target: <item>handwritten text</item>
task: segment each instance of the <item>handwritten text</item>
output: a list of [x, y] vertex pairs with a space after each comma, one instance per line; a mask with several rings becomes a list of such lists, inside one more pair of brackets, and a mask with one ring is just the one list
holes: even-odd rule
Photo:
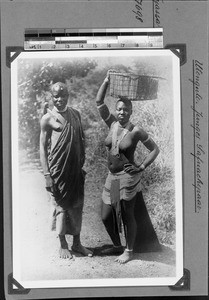
[[[153, 0], [153, 6], [154, 22], [154, 26], [161, 27], [160, 16], [160, 0]], [[162, 2], [163, 4], [163, 0], [161, 0]]]
[[194, 179], [192, 185], [194, 189], [195, 201], [195, 213], [199, 213], [202, 207], [202, 190], [204, 185], [203, 178], [202, 169], [204, 162], [204, 158], [205, 152], [202, 144], [201, 125], [203, 121], [204, 114], [200, 108], [200, 104], [203, 99], [201, 95], [201, 76], [203, 73], [203, 63], [197, 60], [193, 60], [193, 78], [188, 80], [193, 83], [193, 104], [191, 107], [193, 114], [193, 122], [191, 126], [193, 129], [194, 149], [191, 154], [193, 158], [194, 162]]
[[135, 10], [133, 10], [131, 11], [135, 14], [135, 18], [141, 22], [142, 24], [143, 22], [143, 17], [142, 8], [142, 4], [143, 0], [135, 0]]

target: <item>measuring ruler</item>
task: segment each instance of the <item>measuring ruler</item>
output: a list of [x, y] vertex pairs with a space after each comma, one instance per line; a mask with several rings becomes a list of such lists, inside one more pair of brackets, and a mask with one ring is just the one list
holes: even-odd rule
[[163, 48], [163, 30], [160, 28], [154, 28], [150, 29], [142, 28], [117, 29], [113, 28], [114, 29], [84, 29], [86, 30], [79, 29], [75, 30], [69, 29], [26, 29], [25, 33], [24, 50], [71, 50], [80, 49], [107, 49], [130, 48]]

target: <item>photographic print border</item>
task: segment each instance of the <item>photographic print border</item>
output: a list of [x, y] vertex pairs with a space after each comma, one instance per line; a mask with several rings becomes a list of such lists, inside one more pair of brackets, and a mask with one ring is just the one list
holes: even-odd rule
[[[13, 239], [13, 252], [14, 278], [26, 288], [64, 287], [102, 287], [106, 286], [110, 287], [115, 286], [125, 286], [174, 285], [183, 275], [183, 248], [182, 233], [183, 229], [182, 210], [182, 191], [181, 150], [181, 113], [180, 90], [180, 71], [179, 58], [169, 50], [149, 50], [114, 50], [110, 51], [100, 50], [93, 51], [87, 50], [65, 52], [67, 51], [57, 52], [23, 52], [13, 61], [11, 66], [12, 82], [11, 96], [12, 100], [12, 163], [13, 169], [12, 173], [13, 179]], [[68, 280], [56, 281], [26, 282], [21, 280], [21, 272], [19, 272], [21, 266], [18, 266], [18, 258], [19, 254], [17, 250], [18, 240], [20, 234], [18, 224], [19, 223], [18, 216], [18, 206], [17, 201], [14, 200], [19, 191], [19, 186], [18, 181], [19, 175], [17, 171], [18, 167], [17, 152], [18, 154], [18, 143], [17, 139], [18, 135], [18, 122], [17, 124], [18, 110], [17, 103], [15, 103], [13, 99], [17, 99], [17, 75], [18, 71], [17, 64], [17, 59], [26, 57], [27, 59], [57, 57], [55, 58], [64, 57], [103, 57], [111, 55], [117, 56], [119, 52], [121, 56], [131, 55], [136, 56], [144, 55], [142, 54], [145, 53], [149, 56], [155, 55], [159, 56], [168, 55], [172, 57], [173, 65], [173, 79], [175, 100], [173, 103], [174, 107], [173, 108], [175, 124], [174, 128], [175, 144], [175, 177], [176, 195], [178, 195], [178, 201], [176, 201], [176, 218], [178, 215], [178, 220], [176, 223], [177, 240], [176, 249], [176, 260], [177, 272], [175, 278], [151, 278], [150, 280], [146, 278], [141, 278], [139, 284], [139, 278], [136, 279], [132, 278], [130, 280], [124, 279], [97, 279], [73, 280], [72, 282]]]

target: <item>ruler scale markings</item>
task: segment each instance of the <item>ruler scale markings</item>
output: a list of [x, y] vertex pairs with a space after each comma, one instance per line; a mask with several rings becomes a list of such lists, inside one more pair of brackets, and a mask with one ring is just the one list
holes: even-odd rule
[[84, 29], [25, 29], [25, 36], [24, 49], [27, 50], [45, 49], [50, 50], [81, 49], [99, 49], [122, 48], [163, 48], [163, 32], [162, 28], [146, 29], [148, 28], [123, 28], [119, 29], [115, 28], [110, 28], [106, 29], [90, 29], [92, 30]]

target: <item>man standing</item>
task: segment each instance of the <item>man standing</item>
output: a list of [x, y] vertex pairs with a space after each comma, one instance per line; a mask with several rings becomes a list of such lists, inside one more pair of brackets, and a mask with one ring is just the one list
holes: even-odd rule
[[81, 122], [80, 115], [78, 111], [67, 105], [69, 95], [67, 87], [64, 83], [58, 82], [52, 85], [52, 92], [54, 107], [52, 110], [47, 109], [47, 113], [41, 118], [40, 149], [40, 157], [46, 183], [46, 188], [49, 193], [53, 207], [53, 224], [56, 229], [60, 243], [60, 249], [59, 253], [61, 258], [73, 258], [69, 250], [65, 235], [68, 234], [73, 235], [73, 240], [72, 251], [80, 253], [85, 256], [92, 256], [92, 252], [81, 245], [80, 239], [80, 235], [82, 220], [82, 214], [84, 199], [84, 189], [85, 173], [82, 169], [85, 160], [84, 137]]

